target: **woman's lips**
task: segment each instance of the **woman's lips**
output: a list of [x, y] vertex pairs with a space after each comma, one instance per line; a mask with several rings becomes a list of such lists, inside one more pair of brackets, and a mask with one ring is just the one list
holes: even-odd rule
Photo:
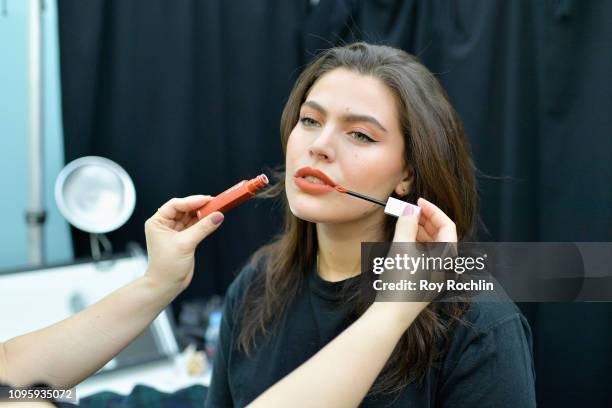
[[303, 191], [312, 194], [322, 194], [334, 191], [334, 188], [329, 185], [312, 182], [302, 177], [294, 176], [294, 181], [298, 188]]
[[[309, 167], [302, 167], [295, 173], [294, 180], [295, 183], [302, 191], [313, 194], [322, 194], [334, 191], [335, 184], [326, 174], [319, 170]], [[304, 178], [308, 176], [316, 177], [325, 184], [310, 181]]]

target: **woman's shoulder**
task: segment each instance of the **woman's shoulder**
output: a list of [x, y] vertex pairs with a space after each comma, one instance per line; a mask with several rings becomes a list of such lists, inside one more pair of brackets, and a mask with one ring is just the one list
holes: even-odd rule
[[252, 285], [259, 275], [263, 273], [263, 265], [265, 261], [261, 256], [250, 260], [245, 264], [229, 286], [225, 296], [232, 301], [235, 301], [243, 297], [248, 287]]
[[[535, 406], [533, 347], [531, 332], [527, 321], [515, 304], [509, 301], [477, 296], [471, 299], [469, 310], [462, 317], [462, 323], [457, 324], [449, 336], [444, 361], [440, 366], [438, 377], [437, 394], [445, 406], [474, 406], [481, 405], [486, 401], [485, 405], [496, 406], [503, 402], [509, 406]], [[505, 381], [491, 381], [498, 377]]]
[[465, 336], [460, 336], [457, 332], [458, 337], [465, 337], [465, 340], [470, 341], [476, 338], [490, 334], [496, 331], [510, 329], [519, 336], [524, 336], [530, 343], [531, 339], [531, 331], [528, 322], [516, 304], [510, 300], [497, 297], [486, 294], [481, 294], [470, 299], [468, 311], [462, 316], [462, 324], [459, 324], [456, 330], [464, 332]]

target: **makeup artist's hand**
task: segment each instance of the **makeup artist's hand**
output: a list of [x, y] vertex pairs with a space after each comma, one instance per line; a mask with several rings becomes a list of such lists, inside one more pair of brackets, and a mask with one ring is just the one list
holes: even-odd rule
[[[417, 202], [421, 214], [417, 214], [413, 207], [409, 207], [405, 214], [398, 217], [393, 242], [408, 242], [425, 243], [429, 242], [452, 243], [457, 243], [457, 235], [455, 223], [439, 208], [432, 203], [420, 197]], [[412, 292], [404, 291], [387, 291], [377, 293], [378, 307], [386, 309], [395, 315], [400, 323], [409, 326], [423, 309], [435, 298], [435, 291]], [[419, 280], [424, 278], [431, 282], [443, 282], [445, 278], [444, 273], [421, 271], [411, 274], [405, 270], [389, 271], [384, 273], [383, 281], [390, 282], [413, 281], [418, 285]], [[401, 246], [401, 256], [407, 250], [414, 249], [414, 253], [407, 255], [417, 258], [421, 256], [421, 250], [407, 246]], [[391, 252], [387, 257], [394, 257]], [[434, 247], [435, 251], [441, 247]], [[428, 273], [425, 276], [422, 272]]]
[[29, 384], [43, 382], [60, 389], [67, 389], [75, 386], [97, 371], [132, 342], [191, 281], [194, 267], [194, 250], [201, 240], [218, 228], [223, 218], [222, 213], [214, 212], [199, 221], [194, 211], [210, 200], [211, 196], [193, 196], [179, 199], [175, 198], [164, 204], [145, 224], [149, 263], [145, 275], [112, 292], [96, 303], [57, 323], [5, 341], [0, 341], [0, 382], [23, 387]]
[[419, 198], [417, 204], [421, 209], [421, 214], [418, 225], [418, 231], [416, 237], [417, 242], [458, 242], [456, 227], [455, 223], [437, 206], [423, 198]]
[[149, 262], [146, 276], [157, 284], [171, 290], [175, 290], [177, 294], [188, 286], [192, 279], [194, 268], [194, 253], [197, 246], [203, 239], [216, 230], [223, 220], [223, 214], [215, 211], [199, 221], [195, 212], [199, 208], [211, 200], [211, 196], [195, 195], [183, 198], [174, 198], [165, 203], [154, 215], [145, 222], [145, 230]]

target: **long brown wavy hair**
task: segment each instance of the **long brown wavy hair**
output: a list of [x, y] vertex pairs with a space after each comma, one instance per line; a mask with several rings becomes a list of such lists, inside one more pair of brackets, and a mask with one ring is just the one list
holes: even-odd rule
[[[401, 198], [414, 203], [420, 196], [436, 204], [455, 222], [459, 240], [474, 239], [478, 215], [478, 200], [473, 165], [462, 124], [438, 81], [415, 57], [401, 50], [386, 46], [369, 44], [360, 42], [323, 51], [306, 67], [297, 80], [283, 110], [280, 128], [281, 142], [285, 153], [289, 136], [299, 119], [300, 108], [313, 84], [326, 73], [341, 67], [378, 79], [396, 94], [397, 110], [405, 140], [404, 158], [412, 168], [413, 180], [411, 192]], [[281, 171], [277, 176], [278, 182], [265, 193], [263, 197], [280, 197], [284, 205], [285, 219], [283, 231], [269, 243], [254, 253], [249, 264], [259, 270], [246, 292], [241, 309], [238, 349], [250, 354], [265, 337], [273, 333], [283, 314], [294, 299], [316, 259], [318, 248], [315, 224], [298, 218], [290, 212], [284, 188], [284, 175]], [[443, 357], [450, 330], [466, 311], [469, 304], [461, 302], [430, 303], [403, 335], [369, 393], [395, 393], [414, 381], [420, 381], [428, 369]], [[352, 304], [354, 317], [359, 317], [371, 303], [356, 287], [345, 298]], [[384, 227], [385, 241], [392, 241], [396, 219], [387, 216]]]

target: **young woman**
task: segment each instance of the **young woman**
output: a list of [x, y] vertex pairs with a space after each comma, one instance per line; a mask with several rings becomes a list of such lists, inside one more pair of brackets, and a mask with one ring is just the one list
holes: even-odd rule
[[[284, 178], [269, 192], [286, 197], [285, 229], [277, 239], [259, 250], [227, 291], [219, 345], [206, 407], [251, 406], [274, 407], [381, 407], [385, 406], [520, 407], [535, 406], [534, 376], [529, 325], [513, 303], [481, 303], [367, 302], [357, 290], [349, 291], [360, 273], [360, 242], [368, 241], [454, 242], [473, 238], [477, 216], [477, 196], [472, 163], [461, 122], [435, 77], [411, 55], [394, 48], [358, 43], [324, 51], [301, 73], [290, 95], [281, 119], [281, 140], [286, 158]], [[320, 185], [334, 183], [385, 201], [390, 195], [419, 205], [420, 215], [408, 213], [398, 219], [385, 215], [381, 207]]]
[[[365, 241], [450, 242], [472, 239], [477, 215], [477, 198], [472, 164], [460, 121], [434, 76], [408, 53], [392, 48], [359, 43], [325, 51], [304, 70], [290, 95], [281, 120], [281, 139], [286, 156], [285, 177], [269, 192], [286, 198], [285, 230], [275, 241], [259, 250], [227, 291], [219, 345], [206, 406], [317, 407], [391, 406], [526, 407], [535, 405], [530, 328], [516, 307], [508, 303], [482, 303], [370, 302], [353, 287], [360, 274], [360, 243]], [[221, 224], [224, 215], [216, 212], [198, 222], [194, 212], [211, 198], [207, 196], [194, 196], [168, 201], [145, 225], [149, 262], [146, 275], [77, 315], [48, 328], [0, 344], [0, 382], [19, 386], [41, 381], [57, 387], [70, 387], [94, 372], [130, 342], [192, 279], [195, 247]], [[420, 213], [409, 212], [397, 219], [385, 215], [379, 206], [329, 190], [321, 181], [340, 185], [383, 200], [390, 196], [419, 204]]]

